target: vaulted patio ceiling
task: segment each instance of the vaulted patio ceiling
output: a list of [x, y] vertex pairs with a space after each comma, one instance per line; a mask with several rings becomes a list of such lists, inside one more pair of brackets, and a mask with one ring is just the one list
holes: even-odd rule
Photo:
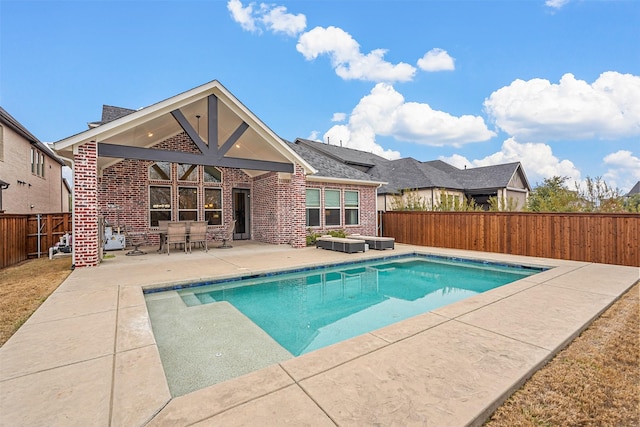
[[[302, 164], [307, 174], [314, 173], [314, 169], [263, 123], [218, 82], [214, 81], [110, 122], [54, 143], [54, 148], [61, 156], [72, 158], [75, 147], [90, 141], [98, 142], [98, 166], [99, 170], [119, 162], [124, 158], [208, 165], [240, 168], [253, 177], [268, 171], [292, 172], [294, 163]], [[189, 134], [202, 153], [196, 154], [154, 149], [156, 144], [184, 132]]]

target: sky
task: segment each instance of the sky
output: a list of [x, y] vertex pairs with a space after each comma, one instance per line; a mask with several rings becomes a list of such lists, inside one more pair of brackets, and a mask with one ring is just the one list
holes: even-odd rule
[[640, 179], [640, 1], [630, 0], [394, 0], [313, 0], [250, 2], [245, 0], [153, 1], [60, 1], [0, 0], [0, 104], [42, 142], [55, 142], [87, 129], [87, 123], [100, 120], [102, 104], [139, 109], [217, 79], [273, 131], [286, 140], [306, 138], [371, 152], [388, 158], [411, 157], [421, 161], [442, 160], [461, 168], [520, 161], [532, 187], [553, 176], [565, 176], [584, 187], [584, 179], [600, 177], [624, 194]]

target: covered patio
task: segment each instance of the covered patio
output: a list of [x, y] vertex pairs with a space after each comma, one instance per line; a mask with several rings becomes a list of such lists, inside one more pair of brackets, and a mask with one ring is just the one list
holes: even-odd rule
[[[311, 248], [297, 249], [251, 241], [237, 241], [232, 249], [161, 255], [148, 248], [146, 256], [128, 257], [120, 250], [96, 268], [75, 270], [0, 350], [0, 411], [3, 425], [99, 426], [198, 425], [244, 426], [249, 425], [480, 425], [492, 410], [640, 278], [637, 268], [397, 244], [393, 253], [372, 251], [353, 255]], [[253, 372], [175, 398], [170, 395], [142, 290], [158, 286], [375, 258], [403, 253], [420, 253], [547, 266], [553, 269], [317, 351], [257, 369]]]
[[217, 81], [213, 81], [140, 110], [130, 110], [105, 106], [102, 122], [91, 123], [88, 130], [55, 143], [55, 151], [72, 166], [74, 179], [74, 263], [76, 267], [96, 266], [102, 258], [102, 220], [135, 236], [149, 236], [152, 244], [158, 243], [158, 221], [207, 221], [210, 233], [226, 228], [231, 221], [236, 220], [234, 239], [250, 240], [303, 247], [305, 243], [305, 184], [307, 175], [317, 171], [292, 149]]

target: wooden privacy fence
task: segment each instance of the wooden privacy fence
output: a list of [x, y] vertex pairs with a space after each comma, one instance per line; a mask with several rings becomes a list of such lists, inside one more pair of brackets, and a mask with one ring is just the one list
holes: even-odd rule
[[26, 214], [22, 215], [8, 214], [0, 214], [0, 269], [16, 264], [29, 258], [37, 258], [39, 254], [48, 257], [48, 248], [52, 246], [59, 241], [61, 236], [72, 231], [72, 220], [71, 213], [50, 213], [46, 214]]
[[400, 243], [531, 256], [632, 266], [640, 266], [640, 214], [535, 213], [501, 212], [386, 212], [381, 215], [382, 235], [393, 237]]

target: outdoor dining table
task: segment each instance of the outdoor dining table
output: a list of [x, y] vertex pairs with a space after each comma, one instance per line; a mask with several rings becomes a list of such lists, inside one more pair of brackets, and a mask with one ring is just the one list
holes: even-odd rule
[[[155, 232], [152, 232], [152, 234], [159, 234], [160, 241], [159, 243], [159, 247], [157, 251], [159, 253], [163, 252], [164, 243], [166, 239], [166, 236], [168, 232], [168, 223], [173, 222], [173, 221], [159, 221], [158, 228]], [[193, 221], [189, 220], [187, 221], [174, 221], [176, 222], [182, 222], [186, 224], [186, 228], [187, 240], [189, 235], [190, 230], [190, 226]]]

